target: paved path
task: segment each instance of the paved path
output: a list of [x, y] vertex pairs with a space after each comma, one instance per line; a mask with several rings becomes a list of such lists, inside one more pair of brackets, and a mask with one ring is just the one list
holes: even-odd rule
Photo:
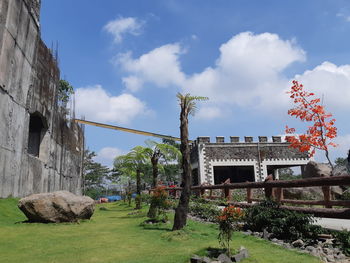
[[316, 217], [317, 221], [315, 224], [321, 225], [322, 227], [331, 229], [336, 230], [340, 230], [345, 229], [349, 231], [350, 231], [350, 220], [344, 219], [340, 219], [322, 218], [317, 218]]

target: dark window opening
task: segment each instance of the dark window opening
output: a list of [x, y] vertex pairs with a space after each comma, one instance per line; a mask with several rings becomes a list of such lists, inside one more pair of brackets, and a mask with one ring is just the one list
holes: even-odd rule
[[231, 183], [245, 182], [249, 181], [250, 182], [254, 182], [255, 180], [254, 171], [254, 167], [252, 166], [214, 166], [214, 183], [216, 184], [220, 184], [224, 183], [229, 178]]
[[45, 125], [44, 125], [42, 117], [37, 114], [31, 114], [30, 116], [29, 127], [28, 148], [28, 153], [37, 157], [39, 156], [40, 149], [40, 145], [43, 137], [43, 134], [45, 130]]
[[196, 186], [197, 185], [199, 184], [198, 171], [198, 169], [196, 168], [192, 170], [192, 185]]

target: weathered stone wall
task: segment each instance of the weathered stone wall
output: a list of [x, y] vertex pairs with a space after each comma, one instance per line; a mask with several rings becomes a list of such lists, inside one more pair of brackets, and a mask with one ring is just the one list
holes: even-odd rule
[[[0, 7], [0, 197], [15, 196], [24, 196], [32, 193], [47, 192], [63, 189], [79, 194], [81, 193], [81, 158], [83, 150], [83, 132], [79, 126], [66, 120], [64, 110], [57, 105], [57, 91], [60, 74], [56, 60], [40, 38], [39, 16], [40, 0], [0, 0]], [[32, 113], [39, 114], [46, 126], [41, 138], [39, 156], [34, 156], [28, 153], [29, 122]]]
[[289, 143], [282, 142], [280, 136], [273, 136], [270, 142], [266, 136], [259, 136], [259, 142], [254, 142], [254, 138], [249, 136], [244, 137], [244, 142], [240, 142], [239, 137], [235, 136], [230, 136], [230, 142], [225, 143], [225, 137], [217, 136], [215, 142], [211, 142], [209, 137], [198, 137], [192, 146], [191, 155], [191, 161], [192, 167], [199, 167], [199, 179], [200, 183], [214, 183], [214, 167], [219, 166], [250, 166], [254, 171], [254, 175], [255, 181], [263, 181], [271, 170], [278, 176], [277, 168], [305, 165], [309, 160], [309, 152], [301, 152], [297, 149], [289, 148]]

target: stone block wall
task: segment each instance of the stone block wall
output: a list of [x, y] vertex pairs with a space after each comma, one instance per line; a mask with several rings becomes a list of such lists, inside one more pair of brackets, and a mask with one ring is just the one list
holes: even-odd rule
[[[63, 189], [79, 194], [81, 193], [81, 169], [83, 146], [83, 132], [79, 126], [67, 120], [65, 110], [58, 106], [57, 100], [58, 84], [60, 73], [55, 59], [40, 38], [40, 27], [39, 22], [40, 0], [1, 0], [0, 5], [0, 197], [6, 197], [10, 196], [21, 197], [32, 193], [47, 192]], [[28, 147], [30, 118], [32, 114], [39, 115], [45, 125], [40, 138], [40, 149], [38, 157], [28, 153]]]
[[198, 137], [192, 146], [191, 157], [192, 167], [198, 168], [199, 172], [199, 183], [214, 183], [214, 166], [248, 166], [253, 168], [255, 181], [263, 181], [268, 174], [268, 169], [278, 169], [278, 167], [300, 166], [304, 165], [310, 160], [308, 152], [301, 152], [297, 149], [289, 148], [289, 143], [283, 142], [280, 136], [273, 136], [269, 142], [268, 136], [259, 136], [258, 141], [254, 141], [254, 138], [250, 136], [245, 136], [241, 142], [239, 136], [231, 136], [229, 141], [225, 143], [225, 138], [221, 136], [217, 137], [215, 142], [211, 142], [210, 137]]

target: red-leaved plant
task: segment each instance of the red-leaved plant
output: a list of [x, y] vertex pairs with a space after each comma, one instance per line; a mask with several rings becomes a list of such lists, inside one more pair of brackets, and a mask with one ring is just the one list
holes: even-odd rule
[[243, 212], [240, 207], [229, 206], [223, 209], [218, 217], [219, 231], [218, 239], [221, 246], [226, 249], [228, 256], [230, 256], [230, 242], [232, 238], [233, 233], [238, 227], [238, 223], [243, 216]]
[[[309, 151], [311, 157], [315, 154], [315, 150], [317, 149], [325, 151], [326, 158], [333, 169], [332, 161], [330, 161], [328, 149], [329, 145], [335, 147], [338, 145], [329, 141], [337, 136], [337, 128], [334, 126], [335, 120], [330, 113], [326, 113], [324, 106], [320, 104], [320, 98], [314, 98], [314, 93], [310, 93], [304, 90], [302, 85], [298, 81], [294, 80], [290, 91], [287, 92], [290, 96], [296, 106], [288, 111], [289, 116], [294, 116], [302, 121], [314, 123], [310, 126], [309, 126], [305, 134], [297, 136], [294, 135], [286, 136], [286, 140], [290, 143], [290, 147], [297, 148], [302, 152]], [[295, 134], [295, 129], [287, 126], [285, 132], [288, 134]]]

